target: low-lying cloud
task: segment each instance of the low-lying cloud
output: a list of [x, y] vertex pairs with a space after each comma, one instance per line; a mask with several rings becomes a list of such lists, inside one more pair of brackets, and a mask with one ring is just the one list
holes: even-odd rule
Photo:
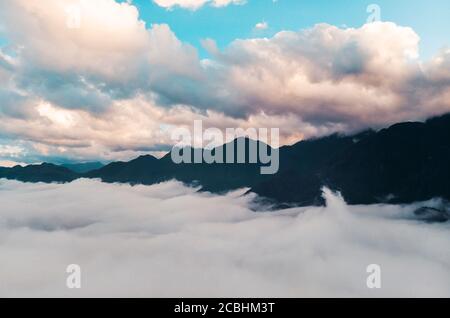
[[[170, 182], [152, 186], [134, 186], [102, 183], [90, 180], [81, 180], [68, 184], [25, 184], [14, 181], [0, 180], [0, 296], [63, 296], [67, 297], [90, 296], [206, 297], [223, 296], [233, 297], [238, 296], [254, 297], [279, 296], [297, 297], [306, 296], [366, 296], [370, 297], [391, 296], [450, 296], [450, 240], [448, 224], [427, 224], [411, 219], [412, 211], [418, 206], [347, 206], [343, 200], [329, 191], [325, 191], [328, 207], [293, 208], [289, 210], [269, 212], [253, 211], [253, 196], [242, 196], [243, 190], [220, 196], [202, 193], [176, 182]], [[74, 263], [80, 265], [82, 270], [82, 289], [66, 289], [66, 266]], [[366, 288], [366, 269], [369, 264], [380, 264], [382, 272], [382, 289], [375, 290]]]

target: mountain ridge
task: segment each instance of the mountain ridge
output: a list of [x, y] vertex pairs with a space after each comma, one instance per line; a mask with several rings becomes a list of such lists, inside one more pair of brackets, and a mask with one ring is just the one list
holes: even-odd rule
[[[279, 148], [280, 168], [275, 175], [260, 175], [261, 162], [241, 164], [176, 164], [172, 162], [170, 153], [159, 159], [149, 155], [141, 156], [127, 162], [114, 162], [95, 170], [84, 173], [78, 173], [65, 168], [49, 164], [7, 168], [0, 168], [0, 178], [16, 179], [27, 182], [70, 182], [79, 178], [93, 178], [100, 179], [104, 182], [113, 182], [149, 185], [175, 179], [184, 183], [200, 185], [202, 191], [221, 193], [240, 188], [246, 188], [273, 203], [302, 206], [324, 204], [321, 191], [323, 185], [341, 192], [348, 204], [393, 203], [397, 204], [425, 201], [434, 197], [439, 197], [450, 200], [450, 114], [429, 119], [424, 122], [408, 122], [398, 123], [377, 131], [368, 130], [352, 135], [335, 134], [328, 136], [301, 141], [292, 145]], [[251, 141], [260, 147], [262, 143], [245, 138], [245, 147], [247, 156]], [[204, 152], [226, 151], [226, 144], [210, 150], [200, 150]], [[237, 138], [232, 145], [237, 148]]]

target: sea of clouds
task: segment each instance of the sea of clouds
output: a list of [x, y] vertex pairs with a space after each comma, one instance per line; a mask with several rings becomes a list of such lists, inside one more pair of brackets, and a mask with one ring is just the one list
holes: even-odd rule
[[[429, 224], [415, 220], [412, 216], [417, 205], [403, 206], [376, 205], [350, 207], [336, 194], [324, 189], [328, 207], [293, 208], [288, 210], [267, 212], [255, 210], [253, 196], [243, 196], [244, 190], [222, 195], [200, 193], [177, 182], [170, 182], [152, 186], [134, 186], [102, 183], [94, 180], [79, 180], [69, 184], [26, 184], [14, 181], [0, 180], [0, 297], [26, 296], [51, 296], [74, 297], [86, 296], [205, 297], [299, 297], [320, 296], [364, 297], [425, 296], [450, 297], [450, 224]], [[366, 269], [369, 264], [380, 264], [382, 289], [367, 289], [366, 282], [368, 275]], [[68, 264], [81, 265], [81, 289], [68, 289], [66, 285]]]

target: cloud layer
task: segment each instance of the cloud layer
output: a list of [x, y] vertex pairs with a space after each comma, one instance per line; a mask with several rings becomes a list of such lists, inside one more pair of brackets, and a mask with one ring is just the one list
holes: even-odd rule
[[[420, 40], [414, 30], [388, 22], [377, 22], [357, 28], [340, 28], [324, 23], [305, 30], [280, 32], [272, 37], [236, 40], [220, 51], [212, 38], [202, 41], [211, 56], [202, 60], [193, 46], [179, 40], [167, 24], [146, 25], [139, 17], [139, 10], [130, 3], [102, 0], [89, 1], [59, 0], [34, 1], [20, 0], [0, 2], [1, 29], [10, 44], [0, 49], [0, 143], [6, 146], [14, 142], [25, 150], [16, 158], [0, 154], [0, 160], [15, 161], [49, 157], [69, 157], [79, 159], [122, 159], [132, 157], [147, 149], [165, 150], [172, 142], [169, 135], [174, 127], [191, 127], [194, 119], [203, 119], [206, 127], [250, 127], [281, 128], [281, 143], [290, 143], [301, 139], [337, 132], [349, 132], [372, 127], [376, 128], [407, 120], [419, 120], [450, 111], [450, 50], [442, 49], [431, 61], [421, 61], [418, 56]], [[199, 6], [207, 2], [202, 1], [159, 1], [162, 6]], [[225, 5], [231, 1], [214, 1], [213, 5]]]
[[[0, 296], [59, 296], [72, 297], [87, 296], [220, 297], [288, 297], [319, 296], [416, 297], [423, 296], [450, 297], [450, 262], [448, 224], [426, 224], [413, 220], [410, 216], [416, 206], [365, 206], [349, 207], [337, 196], [326, 190], [328, 206], [324, 208], [298, 208], [284, 211], [262, 212], [252, 210], [251, 197], [242, 197], [242, 190], [222, 196], [195, 193], [194, 189], [172, 182], [147, 187], [110, 184], [89, 180], [79, 180], [70, 184], [24, 184], [13, 181], [0, 180], [0, 200], [2, 208], [0, 215]], [[82, 271], [82, 287], [79, 291], [66, 289], [66, 266], [73, 263], [80, 264]], [[366, 286], [366, 267], [373, 263], [382, 266], [382, 289], [370, 291]]]
[[153, 0], [156, 4], [162, 7], [170, 9], [177, 7], [184, 8], [192, 10], [196, 10], [205, 5], [210, 4], [215, 7], [223, 7], [227, 6], [231, 4], [242, 4], [246, 2], [246, 0]]

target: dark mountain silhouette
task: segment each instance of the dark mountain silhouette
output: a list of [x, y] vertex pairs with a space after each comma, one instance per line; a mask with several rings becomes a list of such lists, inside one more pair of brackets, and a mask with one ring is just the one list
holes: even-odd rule
[[[226, 164], [187, 163], [175, 164], [172, 160], [170, 153], [159, 160], [152, 156], [142, 156], [129, 162], [115, 162], [95, 171], [86, 174], [86, 177], [93, 178], [99, 178], [105, 182], [118, 182], [136, 184], [152, 184], [169, 180], [176, 179], [184, 183], [200, 185], [203, 191], [218, 192], [223, 192], [244, 187], [252, 187], [269, 177], [260, 174], [260, 167], [263, 166], [260, 162], [250, 163], [249, 150], [251, 144], [257, 149], [265, 144], [248, 139], [236, 139], [231, 144], [234, 150], [234, 162], [237, 162], [237, 152], [238, 142], [243, 142], [245, 145], [246, 153], [245, 160], [246, 164], [242, 163]], [[179, 149], [182, 154], [186, 151], [190, 151], [190, 161], [194, 163], [194, 151], [208, 152], [212, 155], [219, 153], [223, 153], [224, 161], [227, 155], [227, 144], [212, 150], [192, 149], [189, 148]], [[270, 152], [271, 148], [267, 146]]]
[[100, 162], [84, 162], [82, 163], [72, 163], [60, 164], [60, 166], [67, 168], [72, 171], [78, 173], [85, 173], [102, 168], [104, 164]]
[[366, 204], [382, 202], [399, 203], [407, 203], [427, 200], [435, 197], [450, 198], [450, 114], [432, 119], [424, 123], [414, 122], [397, 124], [378, 132], [368, 131], [354, 136], [346, 137], [334, 136], [302, 142], [283, 150], [281, 157], [286, 163], [281, 162], [282, 170], [272, 178], [254, 187], [252, 191], [279, 202], [304, 205], [321, 203], [320, 188], [325, 185], [334, 190], [339, 190], [349, 204]]
[[[407, 203], [439, 197], [450, 200], [450, 114], [423, 122], [410, 122], [398, 124], [376, 132], [369, 130], [355, 135], [347, 136], [337, 134], [321, 138], [302, 141], [294, 145], [280, 148], [280, 169], [276, 175], [260, 175], [261, 162], [249, 163], [248, 150], [251, 144], [261, 147], [263, 144], [245, 138], [246, 164], [196, 164], [192, 163], [174, 164], [169, 154], [160, 159], [150, 156], [143, 156], [129, 162], [115, 162], [88, 173], [76, 173], [65, 168], [47, 164], [37, 166], [6, 168], [0, 168], [0, 177], [32, 182], [69, 182], [79, 177], [98, 178], [105, 182], [115, 182], [148, 185], [174, 179], [190, 184], [198, 184], [203, 191], [222, 192], [245, 187], [279, 206], [288, 205], [322, 205], [321, 188], [325, 186], [340, 191], [349, 204], [366, 204], [383, 202], [396, 203]], [[223, 151], [225, 157], [228, 149], [225, 145], [212, 150], [200, 150], [214, 155]], [[193, 149], [185, 148], [178, 150], [192, 152], [190, 159], [194, 158]], [[231, 143], [236, 150], [238, 139]]]
[[436, 197], [450, 198], [450, 114], [442, 117], [429, 120], [425, 123], [408, 123], [398, 124], [383, 130], [372, 136], [361, 140], [337, 158], [334, 163], [324, 170], [324, 174], [330, 186], [340, 190], [344, 196], [349, 202], [362, 204], [374, 202], [387, 201], [394, 203], [404, 203], [427, 200]]
[[64, 167], [63, 167], [48, 163], [44, 163], [39, 165], [31, 165], [23, 167], [21, 166], [16, 166], [12, 168], [0, 168], [0, 178], [3, 178], [17, 180], [25, 182], [70, 182], [80, 177], [80, 175]]
[[[334, 158], [346, 152], [353, 144], [357, 137], [340, 136], [336, 134], [322, 138], [303, 141], [291, 146], [285, 146], [280, 149], [280, 169], [278, 173], [263, 181], [252, 188], [251, 191], [276, 202], [289, 203], [297, 205], [318, 205], [324, 203], [321, 190], [324, 185], [328, 185], [327, 179], [324, 175], [324, 170], [334, 163]], [[373, 134], [373, 132], [367, 132], [357, 136], [363, 137], [367, 135]]]

